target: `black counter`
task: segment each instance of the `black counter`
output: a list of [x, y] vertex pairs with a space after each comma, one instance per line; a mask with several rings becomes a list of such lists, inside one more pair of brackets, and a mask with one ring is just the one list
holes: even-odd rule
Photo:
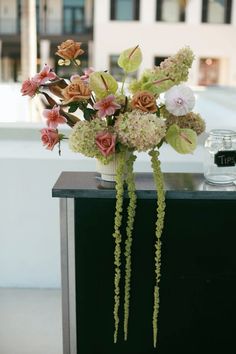
[[[209, 199], [236, 199], [236, 185], [224, 186], [219, 186], [208, 184], [205, 180], [202, 174], [176, 173], [164, 173], [165, 186], [167, 199]], [[91, 172], [63, 172], [54, 186], [52, 193], [53, 197], [68, 198], [114, 198], [115, 196], [114, 182], [105, 182], [101, 180], [98, 174]], [[137, 197], [144, 199], [154, 199], [157, 197], [152, 175], [151, 173], [136, 173], [136, 181]]]
[[[155, 350], [152, 345], [152, 316], [154, 273], [154, 254], [156, 207], [156, 193], [151, 173], [136, 174], [137, 203], [132, 254], [132, 269], [129, 337], [127, 342], [123, 342], [122, 329], [119, 333], [118, 344], [113, 344], [113, 280], [114, 274], [113, 259], [114, 241], [112, 236], [115, 206], [115, 196], [114, 183], [102, 182], [96, 173], [82, 172], [63, 172], [53, 189], [53, 196], [61, 198], [62, 262], [62, 282], [63, 302], [64, 354], [225, 354], [235, 354], [236, 283], [236, 186], [214, 186], [207, 184], [201, 174], [164, 174], [166, 194], [166, 214], [164, 231], [162, 237], [162, 263], [161, 270], [158, 345]], [[127, 219], [126, 211], [128, 200], [126, 193], [124, 203], [124, 221]], [[125, 226], [121, 229], [125, 235]], [[122, 311], [120, 317], [122, 323]]]

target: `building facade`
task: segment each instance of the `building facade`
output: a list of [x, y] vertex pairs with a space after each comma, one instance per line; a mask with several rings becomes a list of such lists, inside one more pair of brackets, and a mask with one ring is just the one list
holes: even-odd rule
[[[46, 62], [57, 67], [57, 60], [55, 60], [55, 52], [58, 44], [63, 41], [69, 38], [82, 41], [86, 50], [86, 53], [90, 53], [93, 36], [93, 0], [0, 0], [0, 81], [22, 81], [26, 75], [22, 73], [26, 57], [23, 53], [23, 49], [24, 45], [28, 46], [28, 50], [33, 58], [32, 48], [33, 44], [33, 40], [32, 32], [35, 31], [35, 36], [37, 39], [37, 51], [36, 58], [38, 67], [40, 67]], [[84, 56], [86, 64], [89, 60], [88, 56]], [[29, 36], [32, 36], [31, 42]], [[66, 67], [62, 70], [66, 71]]]
[[109, 68], [112, 73], [117, 73], [115, 62], [120, 51], [139, 44], [143, 52], [143, 62], [140, 70], [159, 64], [161, 60], [174, 53], [180, 48], [189, 45], [195, 54], [195, 60], [190, 75], [189, 82], [194, 85], [236, 85], [236, 0], [230, 0], [105, 0], [95, 0], [94, 25], [94, 65], [96, 69]]
[[64, 40], [71, 38], [82, 42], [85, 53], [82, 58], [84, 66], [92, 66], [98, 70], [108, 70], [119, 78], [120, 72], [116, 64], [119, 53], [124, 49], [139, 44], [143, 52], [143, 62], [140, 70], [159, 64], [161, 60], [174, 53], [180, 48], [189, 45], [194, 52], [196, 57], [190, 75], [190, 83], [194, 85], [236, 85], [236, 0], [0, 0], [0, 81], [21, 81], [25, 78], [30, 58], [34, 61], [33, 38], [32, 34], [34, 27], [37, 37], [36, 60], [39, 69], [46, 61], [58, 70], [59, 75], [69, 75], [71, 68], [64, 66], [60, 67], [54, 53], [58, 44]]

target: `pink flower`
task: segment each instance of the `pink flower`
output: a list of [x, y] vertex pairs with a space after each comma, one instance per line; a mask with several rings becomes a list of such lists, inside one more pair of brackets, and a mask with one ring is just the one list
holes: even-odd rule
[[81, 80], [86, 81], [84, 82], [88, 82], [89, 76], [94, 72], [94, 68], [90, 67], [84, 70], [84, 75], [81, 76]]
[[47, 126], [50, 128], [57, 128], [58, 124], [63, 124], [67, 122], [66, 118], [61, 115], [60, 114], [60, 107], [58, 106], [56, 106], [51, 109], [45, 109], [44, 108], [43, 115], [47, 120]]
[[96, 144], [98, 147], [101, 153], [106, 157], [110, 155], [115, 152], [115, 147], [116, 137], [114, 134], [104, 131], [106, 132], [101, 132], [96, 135]]
[[114, 95], [110, 95], [95, 103], [94, 106], [95, 109], [98, 110], [98, 116], [101, 118], [107, 115], [109, 116], [115, 113], [116, 109], [119, 109], [121, 106], [115, 102], [115, 97]]
[[60, 137], [57, 130], [55, 129], [47, 128], [43, 128], [41, 131], [41, 140], [44, 146], [46, 146], [46, 149], [51, 150], [53, 150], [54, 146], [60, 141]]
[[77, 79], [81, 77], [77, 74], [73, 74], [70, 78], [71, 83], [74, 79]]
[[48, 81], [48, 80], [52, 80], [57, 78], [57, 76], [52, 70], [49, 65], [45, 64], [42, 70], [37, 74], [33, 77], [33, 80], [37, 82], [40, 86], [41, 85]]
[[33, 97], [35, 95], [38, 88], [38, 84], [32, 79], [28, 79], [26, 80], [22, 83], [21, 92], [23, 96], [26, 95], [31, 96], [29, 97]]

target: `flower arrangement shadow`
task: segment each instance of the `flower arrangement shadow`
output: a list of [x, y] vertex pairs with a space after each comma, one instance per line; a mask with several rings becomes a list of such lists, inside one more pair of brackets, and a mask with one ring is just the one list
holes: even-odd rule
[[[79, 42], [68, 40], [59, 45], [56, 53], [62, 63], [68, 61], [74, 64], [77, 72], [68, 80], [61, 78], [47, 65], [35, 76], [23, 82], [21, 91], [23, 95], [33, 97], [37, 94], [43, 94], [51, 108], [43, 111], [47, 127], [41, 130], [41, 140], [46, 149], [52, 150], [57, 143], [60, 149], [61, 140], [68, 139], [71, 150], [81, 153], [88, 157], [96, 158], [104, 164], [108, 164], [116, 158], [117, 166], [115, 179], [116, 197], [116, 207], [114, 221], [114, 344], [118, 340], [119, 322], [121, 271], [121, 243], [125, 242], [124, 316], [123, 330], [125, 341], [128, 337], [128, 329], [131, 293], [132, 239], [136, 205], [135, 182], [133, 167], [136, 158], [135, 153], [144, 151], [149, 153], [157, 192], [157, 201], [156, 238], [154, 250], [155, 264], [155, 283], [153, 289], [153, 347], [157, 346], [159, 302], [159, 286], [161, 271], [161, 236], [164, 224], [165, 208], [165, 197], [163, 177], [159, 157], [159, 151], [163, 143], [168, 143], [179, 153], [183, 154], [192, 153], [197, 146], [197, 136], [205, 130], [205, 124], [200, 115], [192, 111], [195, 104], [195, 98], [191, 89], [182, 83], [188, 80], [188, 74], [194, 58], [192, 51], [189, 47], [182, 48], [174, 55], [163, 61], [160, 66], [145, 70], [139, 79], [131, 82], [128, 87], [128, 94], [125, 88], [126, 81], [129, 74], [137, 70], [142, 62], [142, 55], [139, 45], [125, 50], [119, 55], [118, 64], [123, 71], [123, 80], [120, 85], [108, 71], [95, 71], [91, 68], [82, 71], [78, 57], [84, 53]], [[126, 182], [129, 197], [128, 214], [125, 240], [121, 233], [123, 206], [124, 186]], [[72, 129], [69, 138], [59, 133], [58, 126], [67, 123]]]

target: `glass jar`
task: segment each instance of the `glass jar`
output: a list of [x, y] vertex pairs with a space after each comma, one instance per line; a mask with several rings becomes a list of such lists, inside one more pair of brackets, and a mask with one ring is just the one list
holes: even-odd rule
[[210, 131], [209, 136], [205, 142], [205, 148], [204, 171], [204, 175], [207, 181], [213, 184], [228, 184], [236, 182], [236, 132], [231, 130], [216, 129]]

